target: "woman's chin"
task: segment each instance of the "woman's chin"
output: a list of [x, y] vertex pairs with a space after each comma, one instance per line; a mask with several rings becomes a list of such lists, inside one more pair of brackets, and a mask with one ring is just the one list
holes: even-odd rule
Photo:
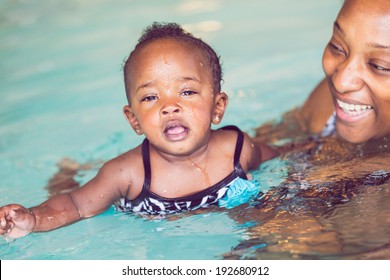
[[370, 138], [369, 136], [365, 134], [363, 130], [356, 128], [347, 128], [342, 125], [336, 125], [337, 134], [344, 140], [350, 143], [357, 144], [365, 142], [369, 140]]

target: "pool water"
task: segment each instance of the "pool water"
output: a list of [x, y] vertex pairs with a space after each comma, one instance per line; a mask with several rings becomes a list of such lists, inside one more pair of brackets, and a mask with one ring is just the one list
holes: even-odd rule
[[270, 188], [264, 196], [260, 198], [244, 211], [235, 213], [234, 220], [239, 221], [251, 220], [253, 224], [246, 229], [249, 238], [224, 255], [225, 259], [390, 259], [390, 167], [390, 139], [386, 137], [360, 145], [348, 144], [332, 136], [319, 139], [294, 141], [295, 146], [301, 147], [263, 165], [262, 172], [279, 173], [284, 163], [285, 180]]
[[[123, 61], [134, 46], [142, 30], [154, 21], [177, 22], [212, 45], [222, 59], [224, 74], [223, 89], [228, 93], [230, 100], [228, 111], [221, 125], [235, 124], [253, 135], [256, 127], [301, 104], [310, 91], [323, 76], [321, 65], [322, 50], [330, 37], [333, 21], [341, 5], [340, 1], [283, 0], [265, 1], [202, 0], [182, 1], [114, 1], [55, 1], [43, 0], [39, 1], [0, 1], [0, 89], [0, 205], [17, 202], [28, 207], [38, 204], [47, 199], [46, 184], [58, 170], [57, 163], [66, 157], [81, 163], [95, 162], [97, 167], [103, 162], [139, 144], [143, 137], [136, 136], [123, 117], [121, 109], [126, 102], [121, 69]], [[345, 154], [336, 154], [334, 159], [314, 157], [321, 154], [321, 147], [345, 147], [326, 138], [314, 149], [296, 151], [263, 164], [254, 174], [266, 195], [251, 203], [231, 209], [212, 208], [203, 211], [149, 219], [116, 212], [113, 208], [96, 217], [47, 233], [36, 233], [14, 241], [0, 239], [0, 259], [210, 259], [385, 258], [389, 243], [389, 194], [383, 162], [388, 151], [378, 149], [387, 143], [374, 144], [375, 153], [364, 157], [352, 148], [349, 152], [356, 165], [369, 157], [373, 163], [369, 167], [346, 175], [354, 184], [348, 189], [343, 185], [339, 170], [328, 168], [338, 163], [341, 170], [349, 170]], [[97, 168], [77, 173], [76, 180], [82, 184], [95, 175]], [[366, 181], [377, 174], [383, 181], [367, 186]], [[322, 192], [308, 192], [316, 185]]]

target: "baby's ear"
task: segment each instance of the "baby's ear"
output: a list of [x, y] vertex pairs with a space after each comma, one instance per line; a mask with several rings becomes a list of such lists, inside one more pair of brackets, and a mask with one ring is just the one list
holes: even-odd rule
[[140, 125], [137, 118], [134, 113], [132, 109], [129, 105], [125, 105], [123, 108], [123, 112], [127, 120], [132, 127], [135, 132], [139, 135], [142, 135], [143, 133]]
[[212, 121], [212, 123], [216, 125], [220, 123], [221, 122], [227, 107], [228, 103], [228, 96], [223, 92], [219, 92], [215, 98], [215, 103], [213, 116]]

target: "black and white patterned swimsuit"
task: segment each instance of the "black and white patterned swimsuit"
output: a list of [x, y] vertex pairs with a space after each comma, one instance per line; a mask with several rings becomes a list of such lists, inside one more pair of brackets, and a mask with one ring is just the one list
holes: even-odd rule
[[146, 138], [142, 144], [142, 152], [145, 175], [143, 187], [140, 194], [133, 201], [123, 197], [116, 206], [118, 210], [151, 214], [170, 214], [185, 211], [193, 210], [210, 206], [216, 204], [227, 194], [227, 190], [232, 186], [236, 184], [235, 188], [240, 188], [239, 193], [248, 189], [246, 182], [253, 185], [248, 179], [239, 161], [244, 139], [243, 133], [236, 126], [228, 126], [221, 129], [228, 129], [237, 131], [238, 133], [234, 156], [234, 170], [222, 180], [214, 185], [195, 194], [177, 198], [164, 198], [150, 191], [151, 177], [151, 171], [149, 149], [149, 142]]

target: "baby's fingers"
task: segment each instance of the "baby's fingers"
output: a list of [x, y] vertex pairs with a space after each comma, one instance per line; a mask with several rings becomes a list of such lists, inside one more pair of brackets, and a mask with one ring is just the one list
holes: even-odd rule
[[13, 238], [17, 238], [25, 235], [31, 232], [34, 226], [35, 222], [34, 218], [27, 209], [20, 205], [16, 204], [11, 204], [0, 208], [0, 235], [2, 235]]
[[27, 224], [31, 222], [31, 215], [29, 211], [27, 209], [23, 208], [15, 208], [9, 212], [8, 218], [16, 225], [25, 224]]
[[11, 222], [8, 221], [4, 218], [6, 217], [2, 217], [1, 219], [0, 217], [0, 235], [4, 235], [4, 234], [8, 233], [8, 232], [10, 229], [12, 225], [11, 226]]
[[23, 217], [21, 214], [19, 209], [14, 209], [9, 212], [9, 216], [12, 220], [17, 221], [19, 221], [17, 220]]

